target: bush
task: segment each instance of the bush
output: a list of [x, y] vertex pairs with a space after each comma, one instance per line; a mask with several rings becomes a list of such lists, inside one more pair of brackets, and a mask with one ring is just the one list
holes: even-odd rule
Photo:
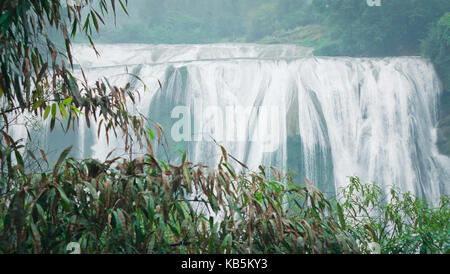
[[[51, 172], [30, 174], [9, 161], [8, 148], [2, 147], [2, 167], [8, 169], [1, 178], [0, 218], [0, 253], [65, 253], [69, 242], [79, 242], [83, 253], [315, 253], [354, 253], [359, 251], [353, 238], [342, 229], [331, 213], [332, 205], [319, 193], [303, 187], [286, 186], [280, 173], [273, 170], [273, 176], [268, 176], [263, 168], [257, 173], [237, 173], [226, 160], [221, 162], [215, 171], [208, 172], [205, 167], [184, 162], [179, 166], [167, 165], [150, 156], [143, 161], [138, 159], [118, 165], [114, 170], [111, 166], [117, 159], [101, 163], [94, 160], [77, 161], [71, 158], [65, 159], [68, 149], [62, 154]], [[287, 194], [295, 195], [296, 201], [287, 207]]]
[[450, 155], [450, 138], [448, 133], [450, 132], [450, 54], [449, 56], [450, 48], [450, 13], [448, 12], [441, 18], [430, 28], [427, 38], [422, 42], [423, 54], [427, 57], [431, 59], [442, 82], [444, 90], [441, 100], [441, 116], [442, 118], [439, 125], [437, 145], [441, 153], [448, 155]]
[[22, 166], [11, 162], [12, 148], [2, 147], [1, 161], [2, 173], [0, 182], [0, 253], [66, 253], [66, 247], [71, 242], [79, 242], [82, 253], [185, 253], [192, 254], [215, 253], [369, 253], [368, 247], [371, 242], [380, 243], [383, 253], [439, 253], [448, 252], [449, 244], [448, 233], [449, 213], [448, 198], [443, 198], [441, 208], [431, 209], [426, 203], [408, 194], [401, 196], [393, 191], [389, 203], [382, 199], [381, 190], [375, 185], [362, 185], [357, 178], [352, 178], [348, 189], [344, 191], [340, 202], [328, 200], [310, 184], [309, 188], [295, 185], [290, 176], [284, 177], [275, 168], [267, 169], [262, 168], [257, 172], [236, 172], [228, 161], [225, 149], [223, 159], [215, 170], [183, 161], [180, 166], [169, 165], [149, 156], [118, 164], [116, 159], [101, 163], [92, 159], [81, 161], [66, 157], [70, 149], [62, 153], [52, 171], [28, 174]]
[[391, 254], [436, 253], [448, 253], [450, 249], [449, 227], [450, 219], [450, 202], [449, 197], [442, 197], [438, 207], [434, 208], [426, 201], [418, 198], [408, 193], [401, 193], [393, 187], [388, 194], [384, 194], [379, 186], [375, 184], [362, 184], [358, 177], [351, 177], [349, 186], [342, 190], [340, 199], [341, 209], [347, 230], [357, 239], [364, 252], [370, 252], [370, 243], [379, 243], [381, 253]]

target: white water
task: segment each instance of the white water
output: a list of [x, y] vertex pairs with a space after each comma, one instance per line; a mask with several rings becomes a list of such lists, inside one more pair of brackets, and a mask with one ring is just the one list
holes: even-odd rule
[[[289, 45], [218, 44], [214, 45], [97, 45], [101, 58], [96, 57], [94, 51], [85, 45], [76, 45], [74, 49], [76, 63], [81, 64], [90, 82], [106, 75], [116, 85], [123, 85], [134, 78], [124, 74], [126, 65], [129, 71], [139, 76], [149, 87], [144, 94], [139, 81], [135, 87], [141, 90], [142, 99], [138, 105], [133, 107], [164, 125], [169, 140], [172, 125], [179, 119], [171, 119], [170, 114], [174, 106], [189, 106], [192, 118], [192, 135], [194, 139], [203, 136], [203, 141], [183, 143], [183, 147], [188, 153], [188, 160], [213, 165], [217, 164], [222, 154], [199, 123], [215, 117], [204, 112], [208, 106], [218, 106], [224, 116], [218, 118], [223, 122], [224, 132], [230, 135], [218, 140], [235, 157], [243, 161], [251, 168], [255, 168], [260, 164], [282, 168], [288, 166], [288, 157], [295, 158], [297, 162], [289, 161], [289, 167], [298, 167], [299, 178], [306, 177], [325, 191], [332, 192], [347, 184], [348, 176], [357, 175], [364, 181], [375, 181], [386, 188], [392, 185], [434, 201], [440, 196], [449, 194], [450, 158], [438, 154], [436, 147], [437, 103], [441, 85], [431, 64], [419, 57], [407, 57], [378, 59], [313, 57], [310, 49]], [[274, 149], [267, 150], [267, 142], [235, 141], [237, 122], [245, 122], [240, 132], [254, 133], [257, 115], [225, 116], [238, 106], [276, 106], [278, 112], [271, 116], [277, 123], [265, 131], [269, 140], [276, 140]], [[78, 143], [82, 155], [103, 159], [110, 150], [123, 147], [122, 140], [112, 140], [110, 145], [106, 145], [106, 138], [96, 139], [81, 133]], [[96, 132], [96, 128], [88, 129], [82, 121], [82, 132]], [[288, 151], [288, 137], [291, 142], [297, 142], [297, 147], [291, 145]], [[162, 91], [157, 80], [164, 86]], [[171, 141], [172, 146], [180, 145]]]

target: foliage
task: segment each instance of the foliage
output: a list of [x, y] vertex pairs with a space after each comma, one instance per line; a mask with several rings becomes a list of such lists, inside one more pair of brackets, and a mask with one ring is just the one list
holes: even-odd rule
[[[450, 57], [448, 54], [450, 51], [450, 12], [448, 12], [436, 22], [438, 23], [433, 24], [428, 33], [427, 38], [423, 42], [423, 50], [426, 56], [430, 58], [436, 66], [438, 70], [442, 69], [443, 70], [450, 68]], [[448, 77], [443, 79], [446, 81], [444, 82], [449, 83], [450, 79], [450, 75], [443, 75]]]
[[361, 184], [358, 178], [352, 178], [340, 201], [328, 200], [310, 184], [309, 188], [296, 186], [289, 176], [283, 176], [278, 170], [261, 168], [258, 172], [237, 172], [227, 160], [229, 156], [223, 148], [223, 159], [215, 170], [183, 161], [179, 166], [167, 165], [150, 156], [119, 164], [116, 158], [103, 163], [93, 160], [78, 161], [67, 157], [69, 150], [64, 151], [51, 172], [28, 173], [10, 161], [12, 150], [2, 146], [2, 165], [11, 170], [0, 177], [0, 253], [67, 253], [66, 247], [71, 242], [79, 242], [82, 253], [186, 253], [190, 254], [221, 253], [369, 253], [368, 246], [373, 242], [381, 244], [381, 253], [443, 253], [449, 250], [449, 198], [443, 198], [439, 209], [431, 208], [427, 203], [408, 194], [401, 195], [392, 190], [389, 202], [385, 199], [378, 186], [370, 184]]
[[358, 240], [364, 252], [370, 252], [370, 243], [378, 243], [381, 248], [381, 253], [396, 254], [408, 254], [419, 253], [423, 254], [446, 253], [450, 252], [450, 201], [449, 197], [442, 197], [438, 208], [434, 208], [426, 201], [413, 196], [409, 193], [400, 193], [393, 187], [390, 192], [385, 195], [377, 184], [364, 184], [356, 177], [351, 177], [349, 186], [343, 189], [340, 199], [341, 209], [345, 226]]
[[[68, 149], [61, 156], [51, 173], [27, 173], [9, 161], [11, 151], [2, 147], [2, 163], [12, 170], [1, 177], [0, 216], [0, 253], [66, 253], [66, 246], [71, 242], [79, 242], [83, 253], [188, 253], [192, 254], [207, 253], [354, 253], [359, 251], [354, 239], [342, 229], [332, 213], [332, 204], [316, 191], [301, 187], [286, 186], [280, 172], [272, 169], [273, 176], [265, 173], [263, 167], [259, 172], [238, 173], [227, 161], [227, 153], [223, 148], [223, 160], [215, 170], [185, 162], [178, 166], [169, 165], [167, 169], [149, 154], [142, 163], [136, 160], [111, 168], [116, 159], [101, 163], [92, 160], [79, 162], [71, 158], [66, 159]], [[287, 207], [287, 194], [296, 196], [295, 206]], [[12, 172], [15, 168], [21, 172]]]
[[[120, 4], [126, 12], [123, 0], [108, 2], [104, 0], [99, 1], [85, 0], [65, 7], [60, 0], [37, 1], [20, 1], [8, 0], [2, 2], [0, 8], [1, 12], [0, 21], [0, 53], [1, 63], [0, 86], [0, 129], [4, 137], [0, 142], [4, 144], [11, 145], [16, 142], [8, 134], [11, 126], [17, 124], [17, 117], [31, 116], [39, 117], [45, 120], [50, 119], [50, 129], [53, 130], [58, 120], [66, 131], [73, 127], [83, 113], [89, 126], [91, 119], [100, 121], [103, 125], [107, 136], [112, 129], [116, 135], [116, 128], [121, 129], [125, 136], [127, 145], [133, 139], [132, 134], [141, 145], [141, 135], [146, 132], [144, 128], [144, 116], [130, 114], [126, 107], [126, 97], [134, 102], [136, 94], [131, 93], [128, 85], [123, 88], [110, 85], [107, 79], [98, 80], [91, 87], [83, 73], [84, 80], [75, 79], [68, 67], [73, 68], [73, 63], [71, 51], [71, 40], [80, 30], [86, 35], [95, 51], [95, 47], [90, 37], [94, 32], [99, 31], [99, 24], [103, 22], [102, 15], [106, 14], [109, 9], [116, 13], [116, 4]], [[64, 35], [64, 49], [59, 49], [49, 38], [48, 34], [52, 29]], [[98, 9], [94, 8], [94, 2], [98, 4]], [[87, 14], [82, 16], [82, 10]]]
[[[34, 202], [47, 204], [47, 198], [54, 202], [53, 209], [61, 200], [64, 209], [68, 208], [67, 200], [62, 185], [58, 185], [58, 177], [60, 169], [68, 170], [72, 166], [65, 160], [70, 150], [65, 150], [53, 168], [53, 172], [47, 174], [43, 171], [51, 168], [44, 151], [40, 150], [39, 160], [34, 152], [25, 147], [23, 141], [14, 139], [10, 134], [11, 128], [20, 124], [22, 118], [30, 119], [50, 120], [50, 131], [59, 122], [66, 132], [71, 128], [74, 129], [82, 114], [88, 125], [99, 122], [98, 136], [104, 128], [107, 141], [112, 130], [117, 137], [117, 131], [122, 132], [125, 139], [125, 150], [131, 150], [131, 143], [139, 143], [142, 147], [143, 136], [147, 142], [147, 148], [152, 151], [147, 131], [144, 127], [146, 117], [131, 114], [127, 108], [127, 100], [134, 103], [139, 92], [131, 91], [131, 83], [122, 88], [111, 85], [106, 78], [98, 80], [91, 86], [82, 71], [83, 81], [72, 76], [73, 63], [71, 51], [71, 41], [80, 30], [92, 44], [93, 50], [97, 52], [91, 38], [92, 34], [99, 31], [99, 25], [104, 22], [103, 17], [110, 11], [116, 14], [116, 5], [120, 5], [126, 13], [125, 0], [100, 0], [66, 1], [54, 0], [34, 1], [21, 1], [7, 0], [0, 3], [0, 57], [1, 61], [0, 88], [0, 145], [1, 198], [5, 206], [9, 207], [9, 194], [18, 191], [12, 202], [14, 210], [10, 212], [1, 211], [1, 228], [4, 237], [9, 229], [15, 229], [16, 236], [11, 238], [17, 248], [14, 252], [22, 252], [25, 232], [19, 225], [29, 221], [33, 239], [37, 240], [39, 225], [24, 217], [26, 208], [24, 203], [28, 203], [29, 194], [36, 195], [41, 194], [28, 192], [28, 186], [38, 187], [39, 191], [47, 188], [54, 189], [43, 193], [45, 198]], [[50, 38], [56, 32], [63, 36], [63, 49], [59, 48]], [[56, 227], [43, 228], [46, 235], [53, 238], [60, 231], [51, 229]], [[47, 242], [43, 239], [42, 246], [43, 250], [51, 250], [56, 242]], [[33, 183], [39, 175], [31, 171], [37, 169], [42, 171], [39, 186]], [[29, 169], [29, 159], [36, 161], [36, 168]], [[24, 124], [30, 138], [29, 129], [34, 124]], [[10, 250], [10, 243], [8, 239], [4, 250]], [[47, 163], [47, 167], [42, 167], [43, 160]], [[57, 200], [52, 200], [57, 191]], [[38, 205], [33, 213], [40, 210]]]
[[450, 156], [450, 53], [450, 12], [447, 12], [444, 16], [437, 21], [437, 23], [433, 24], [429, 31], [426, 39], [422, 43], [423, 51], [425, 56], [431, 59], [439, 75], [443, 85], [444, 91], [441, 102], [441, 115], [443, 118], [440, 122], [440, 129], [438, 132], [438, 141], [437, 143], [440, 151]]
[[279, 23], [276, 16], [272, 11], [276, 8], [277, 4], [274, 2], [272, 3], [263, 4], [253, 11], [250, 11], [249, 16], [249, 20], [247, 24], [248, 33], [247, 40], [254, 41], [260, 39], [267, 34], [271, 34], [280, 28]]

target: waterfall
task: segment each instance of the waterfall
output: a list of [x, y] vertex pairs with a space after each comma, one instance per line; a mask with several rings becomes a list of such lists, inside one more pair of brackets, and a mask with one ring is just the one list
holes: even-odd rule
[[[431, 63], [419, 57], [376, 58], [316, 57], [309, 48], [292, 45], [219, 44], [206, 45], [96, 45], [102, 57], [98, 58], [88, 45], [74, 45], [75, 62], [83, 68], [88, 80], [92, 82], [104, 76], [117, 85], [124, 85], [129, 82], [142, 93], [140, 102], [129, 106], [163, 125], [169, 144], [169, 158], [175, 162], [180, 155], [178, 148], [187, 152], [188, 160], [213, 166], [217, 164], [222, 154], [221, 149], [213, 142], [212, 138], [225, 147], [229, 153], [253, 170], [260, 165], [277, 167], [285, 171], [292, 170], [300, 180], [307, 178], [325, 192], [334, 193], [347, 184], [349, 176], [358, 175], [362, 181], [375, 181], [385, 189], [394, 186], [433, 201], [449, 193], [450, 159], [438, 153], [435, 145], [439, 94], [441, 85]], [[81, 149], [80, 157], [94, 157], [102, 160], [114, 148], [123, 149], [122, 139], [111, 140], [108, 147], [105, 138], [96, 139], [96, 127], [89, 129], [81, 122], [82, 129], [72, 141]], [[148, 87], [145, 92], [141, 83], [125, 71], [140, 77]]]

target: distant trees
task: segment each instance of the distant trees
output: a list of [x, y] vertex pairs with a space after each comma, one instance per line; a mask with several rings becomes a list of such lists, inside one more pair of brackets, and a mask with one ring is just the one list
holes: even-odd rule
[[147, 0], [135, 0], [129, 8], [130, 17], [122, 18], [118, 18], [119, 23], [117, 29], [112, 28], [103, 30], [98, 39], [105, 42], [126, 42], [128, 41], [146, 43], [198, 43], [217, 42], [226, 40], [232, 41], [245, 36], [246, 30], [246, 24], [248, 12], [252, 9], [256, 9], [261, 3], [270, 2], [266, 0], [169, 0], [165, 1]]
[[329, 29], [329, 36], [333, 42], [321, 49], [319, 54], [336, 55], [369, 56], [415, 55], [420, 53], [420, 41], [426, 37], [429, 26], [440, 18], [445, 12], [450, 10], [450, 2], [445, 0], [432, 0], [428, 1], [410, 0], [382, 1], [381, 7], [370, 7], [365, 1], [357, 0], [343, 0], [339, 1], [325, 0], [317, 0], [313, 2], [317, 12], [325, 14], [327, 18], [325, 22]]
[[427, 38], [423, 42], [423, 48], [424, 54], [432, 60], [435, 65], [437, 70], [442, 73], [442, 80], [446, 86], [448, 92], [450, 92], [450, 25], [450, 12], [447, 12], [444, 16], [440, 18], [437, 22], [433, 24], [428, 33]]
[[254, 41], [260, 39], [267, 35], [271, 34], [277, 30], [280, 29], [280, 25], [277, 16], [273, 11], [275, 10], [277, 5], [276, 2], [261, 5], [253, 10], [252, 9], [249, 13], [247, 24], [247, 40]]
[[365, 0], [279, 0], [275, 1], [265, 0], [172, 0], [163, 1], [149, 0], [135, 0], [130, 8], [130, 17], [121, 19], [117, 30], [105, 30], [99, 38], [106, 42], [123, 42], [128, 41], [150, 43], [201, 43], [231, 41], [241, 41], [254, 42], [278, 32], [286, 31], [310, 24], [321, 24], [325, 33], [320, 34], [324, 41], [321, 45], [325, 45], [316, 53], [327, 55], [375, 56], [403, 55], [420, 54], [420, 40], [425, 38], [430, 24], [436, 22], [445, 12], [450, 10], [450, 2], [446, 0], [403, 0], [381, 1], [381, 6], [369, 6]]
[[300, 25], [306, 25], [311, 23], [315, 23], [320, 15], [316, 13], [311, 12], [311, 0], [279, 0], [273, 2], [277, 3], [276, 8], [276, 15], [280, 23], [280, 25], [283, 29], [287, 29], [294, 28]]
[[443, 85], [444, 91], [441, 102], [441, 119], [439, 127], [437, 144], [441, 152], [450, 155], [450, 12], [448, 12], [434, 24], [433, 24], [428, 33], [427, 37], [423, 42], [423, 52], [426, 57], [430, 58], [440, 76]]

